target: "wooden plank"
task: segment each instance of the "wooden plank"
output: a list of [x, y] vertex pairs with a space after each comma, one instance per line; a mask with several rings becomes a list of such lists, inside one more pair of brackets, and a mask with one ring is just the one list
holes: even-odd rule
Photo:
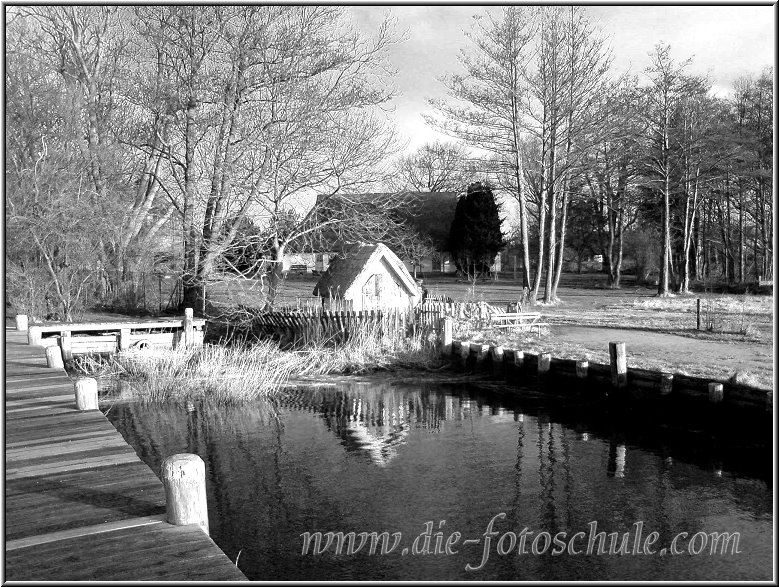
[[112, 531], [144, 525], [157, 524], [164, 521], [164, 515], [158, 515], [154, 516], [146, 516], [127, 520], [123, 520], [91, 526], [77, 528], [20, 539], [14, 540], [7, 540], [5, 545], [6, 551], [10, 551], [71, 538], [75, 538], [86, 535]]
[[[75, 323], [58, 322], [32, 325], [39, 333], [59, 333], [65, 330], [69, 331], [73, 334], [80, 332], [91, 332], [103, 330], [110, 331], [119, 331], [124, 328], [136, 330], [146, 330], [164, 328], [182, 328], [184, 320], [180, 319], [140, 321], [120, 322], [97, 322]], [[192, 325], [202, 327], [206, 324], [206, 319], [192, 319]]]
[[[27, 346], [25, 333], [6, 330], [6, 424], [5, 517], [6, 542], [5, 579], [10, 580], [158, 580], [171, 577], [180, 580], [246, 580], [244, 576], [200, 528], [172, 526], [162, 521], [165, 510], [165, 493], [161, 482], [99, 411], [81, 412], [74, 409], [73, 384], [63, 371], [45, 368], [45, 357], [41, 348]], [[139, 530], [136, 526], [165, 527], [164, 533]]]

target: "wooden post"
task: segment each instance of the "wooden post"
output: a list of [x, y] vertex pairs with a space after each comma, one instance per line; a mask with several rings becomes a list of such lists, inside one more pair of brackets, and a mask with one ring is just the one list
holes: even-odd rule
[[514, 363], [515, 367], [520, 369], [523, 368], [524, 364], [524, 352], [519, 350], [515, 350], [514, 353]]
[[576, 361], [576, 377], [579, 379], [586, 379], [588, 375], [588, 368], [589, 364], [587, 360]]
[[701, 316], [700, 312], [701, 308], [701, 302], [700, 298], [697, 298], [696, 302], [697, 310], [697, 327], [696, 325], [697, 330], [700, 330], [701, 326]]
[[617, 389], [621, 389], [625, 388], [627, 381], [626, 352], [624, 342], [609, 342], [609, 348], [612, 382], [613, 387]]
[[74, 384], [75, 390], [76, 408], [82, 411], [98, 409], [98, 393], [97, 382], [94, 378], [84, 377], [79, 377]]
[[72, 360], [72, 337], [70, 331], [62, 331], [59, 341], [59, 345], [61, 349], [63, 358], [66, 361]]
[[492, 375], [496, 377], [504, 377], [504, 350], [502, 346], [491, 346], [490, 351], [492, 362]]
[[467, 363], [470, 352], [470, 343], [466, 341], [462, 342], [461, 341], [460, 354], [463, 369], [464, 368], [467, 368]]
[[130, 333], [130, 329], [126, 328], [120, 329], [119, 336], [119, 351], [124, 351], [129, 349]]
[[724, 396], [723, 387], [723, 383], [710, 382], [708, 385], [709, 401], [713, 403], [719, 403], [723, 401]]
[[186, 308], [184, 317], [183, 322], [183, 343], [185, 347], [191, 346], [194, 341], [193, 312], [193, 308]]
[[661, 386], [660, 391], [661, 395], [667, 395], [672, 392], [673, 382], [673, 377], [674, 377], [672, 373], [661, 373]]
[[40, 327], [34, 326], [28, 326], [27, 334], [28, 338], [28, 344], [31, 346], [36, 346], [40, 345], [41, 337], [41, 332]]
[[28, 331], [28, 316], [25, 314], [17, 314], [15, 318], [16, 331]]
[[194, 454], [183, 453], [173, 455], [165, 459], [162, 464], [162, 479], [165, 490], [166, 500], [167, 522], [174, 525], [181, 525], [198, 524], [205, 533], [209, 535], [209, 530], [205, 478], [205, 464], [199, 456]]
[[551, 353], [540, 353], [538, 356], [538, 364], [537, 371], [539, 376], [543, 376], [548, 374], [550, 370], [551, 360]]
[[481, 343], [471, 343], [470, 347], [475, 351], [476, 361], [474, 371], [476, 372], [481, 371], [484, 367], [484, 363], [486, 355], [489, 350], [489, 346]]
[[45, 349], [47, 363], [48, 368], [64, 368], [64, 364], [61, 350], [59, 346], [50, 346]]
[[451, 354], [453, 330], [453, 320], [449, 317], [444, 317], [439, 320], [439, 326], [441, 334], [441, 352], [445, 355]]

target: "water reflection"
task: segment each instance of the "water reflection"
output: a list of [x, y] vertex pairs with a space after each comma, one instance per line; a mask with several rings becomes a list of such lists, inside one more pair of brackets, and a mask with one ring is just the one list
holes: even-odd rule
[[[594, 409], [592, 413], [484, 394], [472, 386], [424, 383], [399, 385], [377, 380], [371, 383], [291, 390], [274, 401], [237, 406], [116, 404], [108, 416], [157, 472], [163, 457], [176, 452], [196, 452], [207, 462], [211, 536], [233, 560], [241, 551], [240, 568], [252, 579], [470, 580], [735, 579], [771, 578], [772, 491], [765, 447], [757, 445], [749, 452], [758, 462], [739, 470], [722, 439], [707, 437], [708, 442], [695, 442], [702, 432], [652, 435], [647, 427]], [[481, 557], [481, 545], [462, 547], [456, 556], [405, 557], [398, 555], [301, 555], [301, 532], [397, 531], [413, 540], [428, 522], [471, 539], [483, 535], [487, 522], [502, 511], [507, 515], [496, 530], [502, 533], [525, 529], [555, 533], [585, 531], [594, 520], [604, 532], [625, 532], [640, 520], [666, 544], [679, 532], [741, 531], [743, 554], [732, 558], [588, 556], [561, 555], [493, 556], [477, 574], [463, 570]], [[769, 473], [754, 476], [748, 472], [764, 469]]]

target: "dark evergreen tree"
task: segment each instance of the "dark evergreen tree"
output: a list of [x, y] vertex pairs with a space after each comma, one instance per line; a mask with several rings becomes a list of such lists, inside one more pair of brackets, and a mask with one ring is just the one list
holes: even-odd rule
[[449, 250], [459, 271], [468, 275], [487, 273], [498, 252], [506, 245], [505, 236], [501, 230], [500, 207], [497, 203], [489, 185], [478, 182], [468, 186], [466, 195], [459, 198], [450, 230], [449, 239]]

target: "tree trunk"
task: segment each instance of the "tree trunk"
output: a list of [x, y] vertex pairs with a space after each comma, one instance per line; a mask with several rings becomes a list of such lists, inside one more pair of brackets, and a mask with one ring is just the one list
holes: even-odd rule
[[[552, 292], [552, 298], [557, 299], [556, 291], [559, 285], [564, 259], [565, 239], [566, 235], [567, 215], [569, 200], [569, 186], [565, 185], [563, 193], [563, 198], [560, 225], [560, 240], [557, 252], [557, 260], [555, 266], [555, 274]], [[566, 180], [566, 184], [570, 181]]]
[[273, 248], [273, 266], [268, 287], [268, 291], [265, 308], [269, 310], [273, 308], [284, 278], [283, 265], [285, 250], [285, 245], [275, 240]]

